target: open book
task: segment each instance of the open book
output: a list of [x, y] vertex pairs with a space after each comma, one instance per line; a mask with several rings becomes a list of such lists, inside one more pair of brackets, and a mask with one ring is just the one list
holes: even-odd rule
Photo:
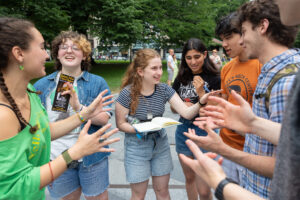
[[160, 130], [160, 129], [169, 127], [174, 126], [180, 125], [181, 123], [173, 119], [164, 117], [155, 117], [149, 122], [145, 122], [131, 125], [139, 132], [144, 132], [155, 131]]

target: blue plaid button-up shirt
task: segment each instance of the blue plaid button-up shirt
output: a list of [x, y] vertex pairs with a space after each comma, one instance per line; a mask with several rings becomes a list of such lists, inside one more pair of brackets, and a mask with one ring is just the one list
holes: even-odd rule
[[[262, 94], [266, 92], [268, 85], [277, 72], [289, 64], [300, 63], [300, 53], [299, 49], [289, 49], [283, 53], [273, 58], [267, 63], [262, 67], [261, 73], [259, 76], [258, 81], [255, 92], [253, 96], [253, 103], [252, 108], [254, 113], [258, 116], [276, 122], [281, 123], [282, 121], [285, 104], [287, 100], [289, 92], [295, 79], [295, 75], [286, 76], [277, 81], [277, 83], [273, 86], [270, 97], [269, 112], [267, 110], [265, 106], [265, 98], [255, 98], [255, 95]], [[270, 190], [271, 179], [253, 172], [245, 168], [242, 173], [242, 185], [248, 190], [264, 198], [268, 198]], [[275, 156], [275, 146], [262, 138], [253, 134], [246, 134], [244, 148], [244, 152], [247, 152], [251, 154], [266, 156]]]

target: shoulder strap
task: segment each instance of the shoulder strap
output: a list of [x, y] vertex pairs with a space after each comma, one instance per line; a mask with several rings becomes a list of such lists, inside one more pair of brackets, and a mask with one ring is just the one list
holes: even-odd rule
[[26, 126], [26, 124], [25, 124], [21, 121], [17, 115], [17, 114], [13, 109], [11, 106], [1, 103], [0, 102], [0, 106], [4, 106], [12, 110], [15, 114], [20, 124], [21, 128], [22, 131]]
[[295, 75], [297, 73], [298, 69], [297, 65], [300, 64], [300, 63], [295, 63], [297, 64], [290, 64], [286, 66], [277, 72], [270, 82], [267, 88], [266, 93], [262, 94], [260, 94], [260, 97], [265, 97], [265, 106], [268, 113], [269, 111], [270, 97], [271, 91], [273, 87], [277, 82], [278, 81], [282, 78], [286, 76], [293, 75]]

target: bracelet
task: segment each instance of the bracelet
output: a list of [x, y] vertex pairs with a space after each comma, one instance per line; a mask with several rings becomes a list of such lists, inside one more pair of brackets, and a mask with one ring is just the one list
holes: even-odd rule
[[207, 103], [202, 104], [200, 101], [200, 99], [198, 102], [201, 107], [205, 106]]
[[76, 114], [80, 120], [80, 121], [84, 123], [86, 121], [80, 113], [81, 112], [76, 112]]
[[215, 197], [219, 200], [223, 200], [224, 198], [223, 192], [224, 188], [227, 184], [232, 183], [236, 184], [238, 183], [233, 180], [227, 177], [221, 181], [216, 188], [215, 193]]
[[48, 163], [51, 175], [51, 184], [54, 180], [54, 176], [53, 173], [50, 162]]

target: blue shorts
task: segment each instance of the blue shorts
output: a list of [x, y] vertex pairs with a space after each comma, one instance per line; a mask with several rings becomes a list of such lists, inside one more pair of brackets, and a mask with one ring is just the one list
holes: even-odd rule
[[[187, 156], [192, 156], [193, 158], [193, 154], [188, 147], [185, 142], [185, 141], [190, 138], [187, 137], [182, 133], [187, 132], [188, 132], [188, 128], [194, 129], [195, 130], [197, 135], [200, 136], [206, 136], [207, 134], [207, 132], [201, 129], [197, 126], [195, 126], [192, 122], [194, 121], [187, 120], [181, 117], [180, 118], [179, 120], [182, 124], [178, 126], [177, 125], [175, 140], [176, 138], [176, 151], [179, 155], [179, 153], [183, 154]], [[207, 152], [207, 151], [201, 148], [200, 148], [202, 152]]]
[[107, 157], [95, 164], [87, 167], [81, 162], [77, 168], [67, 170], [52, 183], [52, 186], [49, 185], [48, 187], [51, 197], [56, 198], [61, 198], [68, 195], [76, 190], [81, 187], [82, 191], [85, 196], [97, 196], [106, 191], [109, 185], [109, 176], [108, 159]]
[[150, 176], [161, 176], [169, 174], [173, 170], [173, 165], [167, 135], [164, 129], [163, 129], [160, 134], [154, 134], [149, 136], [145, 139], [139, 139], [136, 135], [132, 134], [125, 134], [125, 138], [124, 142], [125, 150], [124, 161], [127, 181], [130, 183], [137, 183], [142, 182], [148, 180]]

